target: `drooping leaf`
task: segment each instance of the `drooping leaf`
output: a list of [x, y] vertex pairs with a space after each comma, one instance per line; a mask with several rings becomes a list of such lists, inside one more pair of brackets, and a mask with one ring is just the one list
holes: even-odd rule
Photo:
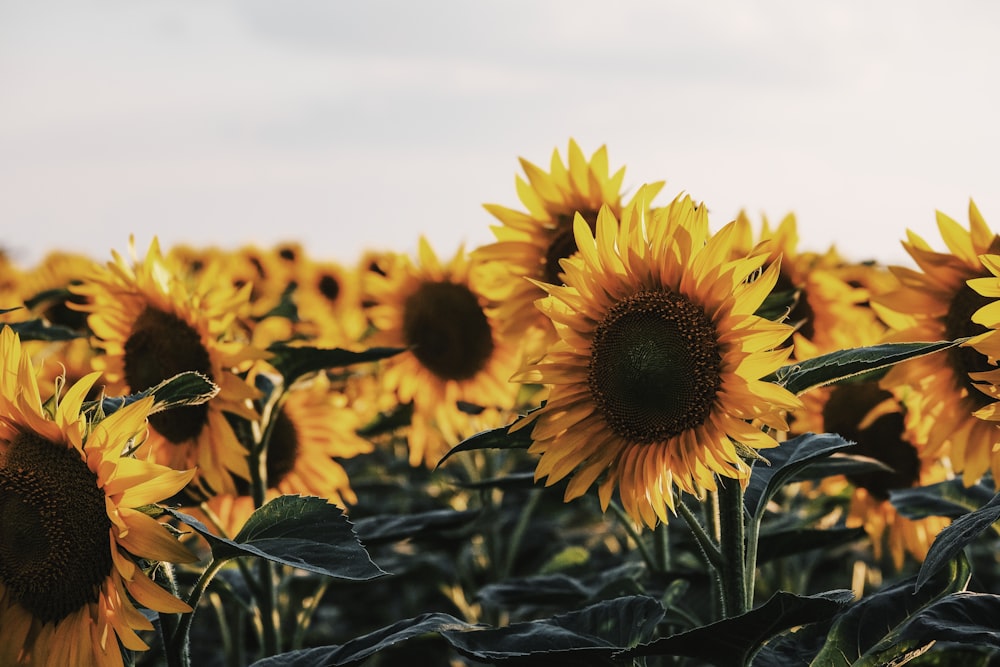
[[874, 379], [873, 372], [887, 369], [900, 362], [932, 354], [959, 345], [966, 340], [965, 338], [954, 341], [887, 343], [866, 347], [841, 350], [784, 366], [767, 379], [785, 387], [788, 391], [799, 394], [813, 388], [830, 384], [866, 374], [866, 379]]
[[892, 472], [892, 468], [884, 462], [874, 458], [842, 452], [836, 452], [826, 457], [816, 460], [791, 478], [788, 482], [813, 481], [818, 481], [829, 477], [841, 475], [858, 475], [876, 472]]
[[47, 323], [40, 318], [21, 322], [3, 323], [15, 331], [22, 341], [34, 340], [52, 342], [66, 341], [88, 336], [86, 331], [79, 331], [63, 325]]
[[916, 586], [918, 590], [928, 583], [938, 572], [947, 567], [966, 545], [970, 543], [1000, 519], [1000, 494], [997, 494], [985, 505], [979, 509], [956, 519], [947, 527], [940, 532], [930, 548], [916, 580]]
[[847, 528], [813, 529], [803, 528], [772, 533], [766, 532], [761, 534], [758, 543], [757, 562], [762, 563], [778, 558], [790, 556], [817, 549], [831, 549], [866, 537], [866, 533], [863, 527]]
[[268, 361], [281, 375], [287, 387], [299, 378], [307, 374], [333, 368], [337, 368], [389, 358], [405, 350], [405, 348], [393, 348], [377, 347], [357, 352], [339, 348], [297, 347], [279, 343], [268, 347], [268, 351], [273, 355]]
[[743, 667], [762, 644], [782, 632], [794, 627], [822, 621], [830, 618], [852, 599], [852, 592], [845, 590], [834, 590], [814, 595], [802, 596], [780, 591], [759, 607], [740, 615], [654, 641], [621, 653], [620, 657], [659, 655], [672, 655], [692, 657], [719, 667]]
[[445, 509], [425, 512], [409, 515], [380, 515], [357, 520], [354, 527], [359, 539], [368, 546], [381, 543], [393, 542], [426, 534], [450, 530], [468, 525], [481, 513], [477, 510], [458, 511]]
[[99, 401], [84, 402], [83, 411], [92, 411], [99, 407], [107, 416], [123, 407], [148, 396], [154, 396], [154, 402], [149, 414], [153, 414], [178, 407], [200, 404], [212, 399], [219, 391], [219, 387], [206, 376], [201, 373], [193, 371], [185, 371], [163, 381], [155, 386], [136, 393], [121, 397], [106, 397]]
[[373, 562], [355, 534], [352, 525], [341, 509], [328, 503], [323, 498], [285, 495], [274, 499], [256, 510], [248, 519], [242, 530], [232, 540], [215, 534], [197, 519], [176, 510], [164, 508], [166, 512], [189, 526], [207, 540], [216, 560], [253, 556], [339, 579], [359, 581], [369, 580], [387, 574]]
[[964, 644], [1000, 649], [1000, 631], [997, 626], [1000, 615], [1000, 596], [993, 594], [959, 591], [939, 599], [910, 618], [899, 634], [900, 640], [921, 641], [934, 641]]
[[769, 461], [770, 465], [759, 463], [755, 465], [744, 494], [744, 508], [753, 517], [760, 517], [771, 498], [779, 491], [782, 486], [793, 479], [809, 466], [837, 451], [853, 445], [838, 434], [823, 434], [807, 433], [781, 443], [778, 447], [760, 450], [759, 454]]
[[526, 418], [521, 416], [514, 422], [507, 426], [487, 430], [476, 434], [462, 441], [446, 453], [437, 464], [438, 468], [452, 456], [457, 453], [482, 449], [527, 449], [532, 443], [531, 433], [534, 426], [524, 427], [516, 431], [511, 432], [509, 428]]
[[[911, 577], [868, 595], [837, 616], [827, 634], [827, 639], [817, 655], [814, 664], [831, 666], [853, 665], [874, 649], [878, 652], [884, 650], [880, 643], [904, 625], [908, 619], [945, 596], [965, 589], [971, 575], [971, 568], [964, 556], [952, 561], [948, 569], [940, 571], [921, 589], [915, 590], [916, 577]], [[910, 645], [903, 650], [912, 650], [920, 647]]]
[[577, 611], [557, 615], [547, 619], [514, 624], [504, 627], [467, 632], [450, 630], [442, 631], [442, 636], [460, 653], [470, 658], [496, 664], [539, 665], [615, 665], [615, 654], [627, 650], [650, 637], [664, 614], [664, 609], [657, 600], [647, 596], [629, 596], [601, 602]]
[[352, 640], [342, 645], [311, 648], [294, 651], [262, 659], [252, 663], [251, 667], [316, 667], [320, 666], [339, 667], [357, 664], [377, 653], [402, 642], [433, 633], [448, 631], [458, 632], [472, 630], [477, 627], [444, 613], [427, 613], [414, 618], [403, 620]]
[[994, 494], [992, 486], [981, 482], [966, 488], [961, 479], [954, 479], [930, 485], [890, 491], [890, 502], [899, 513], [910, 519], [921, 519], [930, 516], [938, 516], [957, 518], [986, 505], [992, 498]]

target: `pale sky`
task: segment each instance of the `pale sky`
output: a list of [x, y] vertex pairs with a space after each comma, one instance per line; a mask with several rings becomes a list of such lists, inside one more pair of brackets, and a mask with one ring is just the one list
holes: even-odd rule
[[832, 243], [852, 259], [904, 260], [899, 241], [910, 227], [941, 248], [934, 213], [938, 208], [964, 224], [971, 196], [993, 228], [1000, 231], [1000, 39], [1000, 4], [989, 2], [828, 2], [506, 0], [498, 2], [288, 0], [228, 2], [205, 0], [66, 2], [0, 0], [0, 218], [2, 245], [27, 264], [51, 250], [78, 250], [105, 260], [134, 234], [141, 249], [156, 234], [164, 247], [177, 243], [226, 247], [300, 240], [314, 256], [352, 262], [367, 248], [412, 251], [422, 233], [442, 255], [493, 240], [486, 201], [520, 209], [513, 184], [520, 155], [546, 168], [554, 147], [564, 153], [571, 136], [589, 153], [606, 143], [613, 169], [624, 164], [630, 191], [646, 181], [667, 180], [660, 204], [682, 190], [707, 204], [716, 229], [745, 208], [755, 220], [797, 213], [802, 249], [823, 250]]

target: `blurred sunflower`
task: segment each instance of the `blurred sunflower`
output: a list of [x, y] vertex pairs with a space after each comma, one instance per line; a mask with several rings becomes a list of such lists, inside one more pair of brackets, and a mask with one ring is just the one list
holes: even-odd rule
[[166, 413], [149, 416], [152, 431], [148, 442], [159, 462], [176, 469], [197, 468], [196, 486], [204, 494], [236, 492], [233, 476], [248, 479], [247, 451], [234, 434], [226, 413], [252, 420], [257, 417], [249, 402], [257, 392], [234, 371], [264, 353], [232, 336], [231, 328], [236, 317], [246, 312], [249, 284], [237, 292], [210, 279], [188, 288], [186, 276], [178, 276], [164, 260], [155, 239], [143, 260], [130, 263], [114, 252], [114, 261], [73, 289], [87, 298], [88, 323], [94, 335], [94, 345], [104, 353], [94, 359], [95, 367], [103, 371], [111, 393], [138, 392], [185, 371], [199, 371], [221, 387], [219, 393], [207, 403], [174, 409]]
[[360, 273], [331, 261], [314, 261], [302, 258], [295, 274], [296, 287], [295, 297], [298, 313], [311, 344], [323, 347], [352, 347], [365, 335], [368, 325], [367, 317], [362, 307], [361, 278]]
[[791, 350], [775, 349], [792, 333], [792, 327], [753, 315], [776, 282], [780, 265], [773, 263], [754, 282], [745, 280], [769, 259], [763, 251], [733, 260], [734, 223], [710, 236], [705, 208], [684, 197], [646, 217], [649, 189], [642, 188], [625, 212], [620, 225], [610, 207], [600, 209], [595, 236], [583, 216], [576, 217], [574, 229], [579, 254], [562, 262], [566, 286], [541, 285], [549, 295], [538, 306], [552, 320], [560, 339], [541, 362], [529, 366], [514, 379], [552, 385], [548, 402], [522, 423], [533, 423], [531, 452], [541, 454], [534, 476], [550, 485], [575, 471], [564, 496], [567, 501], [582, 495], [598, 478], [600, 502], [606, 510], [616, 484], [627, 514], [648, 526], [668, 519], [667, 508], [674, 509], [674, 487], [698, 496], [716, 488], [716, 474], [746, 482], [751, 470], [744, 458], [757, 449], [778, 445], [760, 426], [786, 431], [784, 412], [801, 405], [796, 397], [774, 384], [760, 380], [784, 364]]
[[[622, 208], [622, 187], [625, 167], [610, 175], [606, 146], [602, 146], [588, 160], [575, 141], [570, 139], [568, 151], [568, 166], [564, 163], [557, 149], [553, 152], [548, 172], [521, 157], [520, 163], [527, 179], [516, 176], [517, 195], [527, 210], [523, 212], [494, 204], [486, 204], [485, 208], [503, 224], [491, 227], [498, 241], [473, 250], [476, 260], [497, 262], [504, 270], [503, 279], [491, 288], [489, 296], [499, 303], [498, 317], [506, 332], [519, 336], [532, 335], [534, 329], [543, 336], [532, 352], [544, 352], [544, 347], [556, 339], [551, 324], [533, 305], [546, 294], [534, 281], [562, 285], [560, 260], [578, 252], [573, 230], [574, 217], [578, 212], [593, 230], [600, 208], [606, 204], [615, 216], [620, 216]], [[646, 186], [650, 202], [663, 185], [663, 181]]]
[[[950, 522], [941, 516], [912, 521], [898, 513], [889, 500], [889, 491], [942, 482], [950, 476], [950, 470], [941, 458], [928, 455], [905, 426], [905, 408], [900, 399], [908, 394], [903, 387], [897, 397], [874, 382], [866, 382], [816, 388], [802, 395], [803, 408], [794, 412], [790, 432], [837, 433], [856, 444], [848, 452], [882, 461], [893, 470], [827, 478], [807, 492], [811, 495], [850, 498], [846, 524], [850, 527], [863, 527], [872, 542], [875, 559], [881, 559], [886, 545], [896, 570], [902, 568], [907, 553], [919, 561], [923, 560], [933, 539]], [[824, 337], [836, 350], [875, 345], [884, 339], [887, 329], [870, 308], [860, 307], [852, 290], [839, 291], [832, 286], [824, 302], [829, 319], [840, 324]], [[878, 276], [872, 277], [867, 270], [856, 268], [852, 271], [861, 284], [882, 279]], [[797, 344], [797, 351], [830, 352]]]
[[[350, 458], [374, 450], [371, 442], [357, 435], [356, 431], [361, 425], [361, 417], [353, 409], [344, 393], [334, 388], [325, 375], [317, 375], [306, 385], [296, 385], [286, 395], [274, 417], [266, 458], [267, 486], [266, 501], [283, 494], [317, 496], [342, 507], [358, 502], [345, 470], [336, 459]], [[236, 535], [255, 508], [247, 485], [240, 483], [240, 495], [215, 495], [206, 502], [214, 516], [214, 520], [229, 536]]]
[[[78, 284], [96, 269], [96, 261], [79, 253], [51, 252], [40, 263], [24, 273], [20, 286], [21, 295], [25, 304], [29, 306], [33, 316], [43, 318], [47, 323], [81, 332], [87, 332], [86, 314], [77, 308], [85, 303], [85, 297], [69, 291], [70, 286]], [[24, 341], [24, 346], [31, 351], [34, 365], [40, 372], [39, 379], [41, 391], [45, 394], [54, 393], [56, 378], [63, 378], [71, 384], [92, 371], [92, 359], [94, 352], [86, 335], [72, 340], [55, 342], [37, 341]]]
[[[986, 254], [979, 257], [992, 276], [972, 279], [966, 284], [977, 293], [988, 301], [972, 315], [973, 322], [986, 328], [985, 332], [975, 337], [965, 344], [985, 356], [993, 369], [971, 374], [972, 386], [982, 392], [988, 403], [974, 413], [978, 418], [992, 422], [1000, 421], [1000, 368], [994, 367], [1000, 359], [1000, 298], [1000, 255]], [[1000, 452], [994, 452], [993, 470], [996, 471], [997, 463], [995, 459], [1000, 456]]]
[[426, 425], [433, 423], [445, 433], [459, 437], [471, 435], [469, 415], [459, 407], [464, 404], [489, 409], [508, 409], [513, 407], [517, 386], [508, 381], [518, 364], [516, 347], [498, 334], [498, 324], [487, 302], [478, 289], [484, 267], [471, 261], [461, 248], [448, 263], [441, 263], [425, 239], [420, 238], [418, 266], [406, 256], [399, 254], [383, 261], [384, 274], [370, 271], [366, 275], [366, 293], [369, 303], [368, 314], [377, 330], [364, 341], [371, 346], [405, 347], [410, 349], [384, 361], [381, 372], [385, 390], [395, 393], [400, 403], [413, 403], [415, 415], [410, 438], [410, 464], [435, 465], [451, 444], [433, 436]]
[[[987, 328], [972, 319], [973, 314], [990, 301], [967, 284], [968, 280], [990, 276], [979, 255], [1000, 252], [1000, 237], [989, 229], [975, 205], [970, 200], [968, 232], [942, 212], [937, 214], [938, 227], [949, 252], [936, 252], [919, 236], [909, 231], [904, 247], [919, 267], [919, 271], [903, 267], [891, 267], [902, 287], [872, 299], [880, 315], [893, 329], [892, 339], [899, 341], [925, 341], [950, 340], [987, 333]], [[920, 442], [926, 442], [931, 456], [949, 456], [955, 472], [962, 472], [964, 484], [972, 485], [992, 467], [995, 479], [1000, 481], [1000, 459], [993, 451], [998, 440], [995, 424], [977, 418], [974, 414], [992, 400], [977, 387], [976, 374], [994, 369], [985, 355], [969, 345], [948, 350], [944, 357], [933, 355], [912, 360], [895, 366], [882, 381], [882, 386], [890, 392], [899, 387], [909, 387], [915, 395], [907, 402], [909, 427]]]
[[194, 471], [181, 472], [138, 459], [121, 457], [123, 451], [142, 439], [152, 398], [140, 400], [96, 423], [81, 413], [83, 399], [99, 375], [94, 372], [70, 388], [48, 412], [41, 398], [30, 359], [9, 326], [0, 331], [0, 358], [5, 372], [0, 375], [0, 519], [0, 664], [46, 666], [122, 666], [121, 646], [131, 650], [149, 649], [135, 631], [153, 629], [152, 623], [135, 608], [135, 603], [156, 611], [174, 613], [191, 611], [188, 606], [154, 583], [143, 569], [147, 561], [189, 562], [195, 559], [161, 524], [138, 508], [165, 499], [186, 486]]

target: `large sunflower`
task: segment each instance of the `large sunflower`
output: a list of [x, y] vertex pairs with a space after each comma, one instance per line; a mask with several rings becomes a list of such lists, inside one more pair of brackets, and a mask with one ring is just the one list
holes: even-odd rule
[[[548, 172], [521, 157], [520, 163], [527, 179], [516, 176], [516, 187], [519, 198], [527, 210], [523, 212], [494, 204], [486, 204], [485, 208], [503, 224], [492, 228], [497, 242], [477, 248], [473, 254], [478, 260], [498, 262], [506, 271], [506, 279], [497, 286], [496, 299], [499, 303], [498, 317], [506, 331], [518, 336], [530, 335], [535, 329], [543, 335], [539, 345], [543, 347], [555, 339], [551, 324], [534, 306], [534, 301], [545, 296], [544, 291], [531, 281], [562, 284], [560, 259], [573, 255], [577, 250], [573, 229], [574, 216], [579, 213], [593, 230], [600, 208], [606, 204], [617, 217], [621, 214], [624, 166], [611, 175], [606, 146], [601, 146], [588, 160], [575, 141], [570, 139], [568, 151], [568, 166], [564, 163], [557, 149], [553, 152]], [[647, 186], [649, 202], [664, 184], [659, 182]]]
[[743, 456], [778, 443], [759, 426], [786, 430], [784, 412], [799, 406], [799, 401], [782, 387], [760, 380], [787, 361], [789, 349], [775, 349], [790, 335], [792, 327], [753, 315], [776, 282], [779, 266], [775, 262], [754, 281], [745, 280], [769, 258], [761, 251], [732, 260], [733, 224], [710, 236], [705, 209], [684, 196], [646, 218], [648, 190], [642, 189], [624, 214], [620, 226], [609, 206], [600, 209], [595, 236], [583, 216], [577, 216], [574, 228], [579, 254], [562, 262], [566, 286], [541, 284], [549, 295], [538, 306], [553, 322], [560, 338], [540, 363], [530, 366], [515, 379], [552, 385], [549, 401], [532, 415], [532, 452], [541, 454], [535, 475], [551, 484], [575, 471], [566, 491], [566, 501], [581, 495], [600, 477], [599, 498], [605, 509], [617, 484], [627, 514], [649, 526], [668, 519], [667, 509], [674, 507], [673, 487], [700, 496], [716, 487], [716, 474], [745, 481], [751, 470]]
[[111, 393], [139, 392], [184, 371], [199, 371], [221, 387], [219, 393], [207, 403], [179, 408], [149, 417], [152, 430], [149, 442], [158, 461], [176, 469], [198, 468], [196, 484], [203, 494], [236, 492], [233, 476], [249, 479], [247, 452], [234, 433], [225, 413], [252, 419], [257, 418], [248, 401], [257, 392], [233, 371], [263, 353], [231, 335], [235, 317], [246, 312], [249, 284], [237, 292], [205, 276], [192, 287], [165, 262], [155, 239], [143, 261], [126, 262], [117, 252], [108, 266], [73, 289], [89, 298], [86, 307], [95, 345], [104, 353], [95, 359], [95, 367], [104, 371]]
[[385, 388], [395, 393], [401, 403], [412, 403], [415, 411], [414, 430], [410, 438], [410, 463], [435, 465], [450, 444], [443, 438], [434, 438], [428, 429], [431, 424], [455, 439], [471, 435], [469, 416], [459, 405], [466, 404], [488, 409], [508, 409], [513, 407], [517, 386], [508, 381], [518, 362], [516, 348], [498, 334], [499, 325], [478, 287], [484, 267], [471, 261], [461, 248], [448, 263], [441, 263], [425, 239], [420, 238], [418, 266], [401, 253], [384, 262], [384, 273], [368, 272], [365, 277], [369, 316], [377, 330], [365, 342], [373, 346], [405, 347], [410, 349], [385, 361], [381, 372]]
[[142, 439], [152, 398], [140, 400], [96, 423], [81, 413], [82, 401], [99, 375], [92, 373], [71, 387], [50, 412], [43, 406], [32, 364], [9, 326], [0, 331], [0, 362], [5, 370], [0, 376], [0, 635], [0, 664], [46, 666], [122, 666], [121, 646], [134, 651], [149, 648], [135, 631], [154, 629], [151, 623], [133, 604], [168, 613], [188, 612], [191, 608], [154, 583], [143, 569], [148, 561], [189, 562], [195, 559], [163, 526], [138, 508], [171, 496], [189, 483], [194, 471], [181, 472], [139, 459], [122, 457], [123, 451]]
[[[919, 236], [910, 231], [903, 245], [920, 270], [898, 267], [891, 268], [901, 282], [901, 288], [874, 298], [873, 303], [885, 321], [895, 329], [892, 339], [902, 341], [952, 340], [987, 332], [986, 327], [972, 320], [973, 313], [990, 301], [967, 284], [968, 280], [990, 276], [979, 255], [1000, 252], [1000, 237], [989, 229], [975, 205], [970, 201], [968, 231], [943, 213], [937, 213], [938, 227], [949, 252], [936, 252]], [[909, 361], [894, 367], [882, 381], [882, 386], [891, 391], [903, 385], [913, 390], [913, 400], [907, 400], [908, 416], [916, 438], [927, 443], [931, 455], [949, 456], [955, 472], [962, 472], [965, 484], [975, 483], [992, 465], [995, 479], [1000, 480], [1000, 458], [992, 454], [998, 439], [995, 424], [977, 418], [974, 413], [991, 402], [991, 398], [979, 390], [970, 375], [994, 369], [985, 355], [968, 346], [951, 349], [943, 355], [933, 355]]]

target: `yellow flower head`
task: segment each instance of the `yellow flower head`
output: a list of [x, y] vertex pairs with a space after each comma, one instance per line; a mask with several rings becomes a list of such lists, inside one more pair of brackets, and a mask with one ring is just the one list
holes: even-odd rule
[[517, 387], [508, 381], [518, 362], [516, 348], [498, 335], [499, 325], [479, 287], [484, 267], [471, 261], [461, 248], [448, 263], [441, 262], [425, 239], [420, 239], [418, 266], [403, 254], [383, 260], [383, 272], [368, 272], [366, 276], [368, 312], [376, 331], [365, 342], [371, 346], [405, 347], [410, 349], [385, 361], [381, 372], [386, 390], [395, 393], [401, 403], [413, 403], [415, 431], [410, 439], [410, 463], [435, 465], [451, 444], [443, 438], [435, 438], [424, 425], [433, 423], [445, 433], [461, 438], [472, 434], [469, 416], [457, 407], [462, 403], [498, 410], [513, 408]]
[[159, 523], [138, 508], [173, 496], [191, 480], [194, 471], [178, 471], [122, 454], [143, 439], [152, 398], [137, 401], [96, 423], [80, 412], [84, 398], [99, 375], [94, 372], [71, 387], [51, 409], [43, 406], [32, 364], [13, 331], [7, 326], [0, 333], [0, 544], [0, 665], [68, 666], [122, 666], [120, 645], [135, 651], [149, 648], [135, 631], [154, 629], [149, 620], [135, 608], [135, 603], [165, 613], [190, 611], [188, 606], [154, 583], [143, 569], [145, 561], [191, 562], [195, 558]]
[[792, 327], [753, 315], [777, 281], [779, 266], [775, 262], [754, 281], [745, 280], [769, 259], [763, 250], [733, 259], [734, 223], [711, 236], [705, 210], [684, 197], [646, 217], [649, 191], [642, 188], [619, 222], [609, 207], [601, 208], [594, 235], [583, 216], [577, 216], [574, 227], [579, 254], [562, 262], [565, 285], [538, 284], [549, 294], [538, 306], [552, 321], [560, 338], [541, 362], [530, 366], [515, 379], [552, 385], [547, 405], [532, 414], [532, 452], [541, 454], [535, 475], [551, 484], [575, 471], [566, 491], [566, 500], [581, 496], [598, 478], [600, 502], [606, 508], [616, 485], [628, 515], [650, 527], [668, 518], [667, 508], [674, 508], [674, 487], [699, 496], [716, 488], [716, 474], [746, 481], [751, 471], [743, 456], [778, 443], [759, 426], [787, 430], [784, 413], [800, 403], [785, 389], [759, 379], [778, 369], [789, 357], [789, 349], [775, 349], [790, 335]]
[[[580, 214], [593, 230], [601, 206], [608, 206], [615, 216], [621, 215], [624, 166], [611, 175], [606, 147], [602, 146], [588, 160], [575, 141], [569, 140], [568, 165], [564, 163], [557, 150], [553, 151], [549, 172], [522, 158], [520, 162], [527, 180], [518, 175], [516, 182], [518, 197], [527, 210], [523, 212], [489, 203], [484, 207], [503, 224], [492, 228], [497, 241], [473, 251], [477, 259], [496, 262], [504, 268], [506, 279], [490, 295], [500, 303], [498, 316], [506, 332], [520, 337], [537, 327], [545, 333], [545, 340], [539, 344], [543, 346], [555, 339], [551, 325], [534, 307], [534, 301], [544, 296], [544, 291], [531, 281], [562, 284], [560, 259], [573, 255], [577, 250], [573, 227], [575, 214]], [[649, 201], [664, 184], [660, 182], [647, 186]]]
[[[989, 229], [975, 205], [970, 201], [969, 214], [970, 223], [968, 231], [943, 213], [937, 215], [938, 227], [949, 252], [935, 252], [922, 238], [910, 231], [903, 245], [919, 268], [891, 267], [901, 285], [898, 289], [875, 297], [872, 303], [883, 319], [893, 328], [892, 339], [900, 341], [954, 340], [987, 332], [987, 328], [973, 319], [973, 314], [991, 300], [969, 287], [968, 280], [990, 276], [990, 272], [980, 259], [980, 255], [1000, 252], [1000, 237]], [[1000, 481], [1000, 457], [994, 451], [998, 438], [995, 424], [976, 418], [975, 413], [990, 403], [992, 399], [977, 387], [978, 374], [995, 369], [985, 355], [970, 346], [962, 346], [941, 354], [915, 359], [894, 367], [881, 382], [887, 390], [898, 392], [900, 387], [908, 387], [913, 397], [907, 400], [908, 420], [917, 440], [925, 442], [934, 455], [949, 457], [956, 472], [962, 472], [965, 484], [973, 484], [991, 467], [995, 478]]]
[[94, 345], [104, 353], [95, 359], [95, 366], [103, 371], [111, 393], [132, 393], [144, 390], [185, 371], [198, 371], [220, 386], [220, 392], [207, 403], [184, 407], [150, 417], [152, 432], [148, 442], [159, 462], [177, 469], [198, 468], [196, 483], [201, 493], [235, 493], [233, 477], [250, 478], [245, 448], [237, 439], [224, 413], [255, 419], [256, 415], [249, 403], [257, 392], [233, 371], [263, 355], [233, 334], [234, 320], [246, 311], [249, 285], [236, 292], [205, 275], [192, 286], [188, 285], [189, 276], [177, 271], [177, 265], [166, 263], [155, 240], [143, 261], [127, 262], [117, 253], [103, 270], [91, 276], [73, 290], [88, 297], [88, 323], [94, 335]]

